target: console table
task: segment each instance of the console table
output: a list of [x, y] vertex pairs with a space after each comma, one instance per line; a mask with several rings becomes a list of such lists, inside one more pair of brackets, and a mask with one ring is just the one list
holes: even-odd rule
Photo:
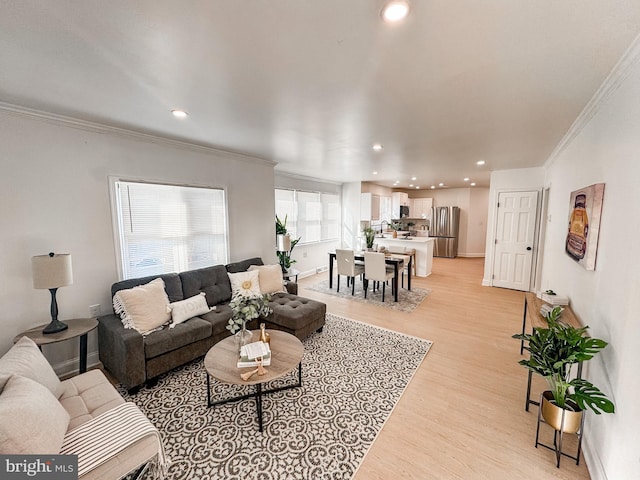
[[[548, 326], [546, 319], [540, 312], [541, 306], [547, 304], [531, 292], [526, 292], [524, 300], [524, 308], [522, 326], [522, 334], [526, 332], [527, 318], [531, 325], [531, 332], [535, 328], [547, 328]], [[568, 305], [562, 306], [563, 310], [560, 320], [564, 323], [577, 328], [583, 327]], [[529, 411], [529, 404], [539, 405], [539, 401], [531, 400], [530, 396], [533, 371], [529, 370], [528, 375], [525, 410]], [[582, 369], [582, 361], [578, 365], [577, 377], [581, 379]], [[524, 340], [521, 340], [520, 353], [522, 354], [524, 350]]]

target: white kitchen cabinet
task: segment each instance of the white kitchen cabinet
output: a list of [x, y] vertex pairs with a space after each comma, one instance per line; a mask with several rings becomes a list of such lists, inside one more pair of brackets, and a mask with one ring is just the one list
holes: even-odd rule
[[392, 196], [380, 196], [380, 219], [388, 222], [393, 218], [392, 203]]
[[395, 204], [396, 201], [398, 206], [404, 205], [402, 206], [407, 206], [408, 204], [408, 194], [404, 192], [393, 192], [392, 195], [392, 200]]
[[409, 204], [408, 194], [404, 192], [392, 192], [392, 218], [399, 218], [400, 212], [400, 206], [408, 206]]
[[422, 218], [429, 219], [431, 214], [431, 208], [433, 204], [433, 198], [413, 198], [413, 203], [412, 207], [410, 211], [410, 217], [417, 218]]

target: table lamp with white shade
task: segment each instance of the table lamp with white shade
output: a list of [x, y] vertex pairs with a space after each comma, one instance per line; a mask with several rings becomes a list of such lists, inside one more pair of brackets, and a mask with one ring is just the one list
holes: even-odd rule
[[59, 287], [67, 286], [73, 284], [73, 279], [71, 258], [71, 254], [55, 254], [52, 252], [47, 255], [40, 255], [32, 257], [32, 265], [33, 287], [36, 289], [48, 289], [51, 293], [51, 323], [47, 325], [43, 331], [44, 334], [56, 333], [69, 328], [65, 323], [58, 321], [58, 310], [56, 298], [56, 292]]
[[289, 233], [284, 234], [277, 234], [276, 239], [276, 248], [277, 254], [281, 267], [283, 273], [286, 273], [287, 269], [285, 265], [287, 257], [289, 256], [292, 248], [292, 242]]

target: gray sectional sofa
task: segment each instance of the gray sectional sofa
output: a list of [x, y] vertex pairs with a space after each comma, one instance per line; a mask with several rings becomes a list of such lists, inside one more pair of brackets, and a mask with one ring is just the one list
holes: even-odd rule
[[[170, 302], [176, 302], [205, 292], [208, 305], [217, 307], [208, 313], [195, 317], [170, 329], [166, 328], [143, 336], [137, 330], [124, 328], [120, 317], [114, 314], [99, 317], [98, 335], [100, 360], [107, 371], [128, 389], [134, 390], [145, 382], [154, 380], [157, 376], [185, 363], [204, 355], [216, 343], [231, 334], [226, 326], [233, 313], [228, 306], [232, 292], [228, 274], [246, 271], [252, 265], [263, 265], [262, 260], [257, 257], [235, 263], [214, 266], [195, 270], [120, 281], [112, 285], [111, 292], [112, 297], [118, 291], [146, 284], [157, 278], [162, 278]], [[326, 304], [297, 296], [297, 285], [291, 282], [286, 285], [288, 292], [272, 294], [270, 304], [273, 311], [267, 318], [251, 321], [247, 328], [256, 329], [260, 322], [265, 322], [268, 329], [283, 330], [302, 339], [316, 331], [321, 331], [325, 322]]]

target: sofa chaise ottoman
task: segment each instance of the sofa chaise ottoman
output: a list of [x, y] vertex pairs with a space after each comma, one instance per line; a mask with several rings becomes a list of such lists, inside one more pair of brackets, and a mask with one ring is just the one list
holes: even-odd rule
[[[258, 268], [261, 279], [272, 266], [265, 266], [260, 258], [256, 257], [239, 262], [187, 271], [126, 280], [113, 284], [111, 290], [112, 298], [120, 291], [148, 285], [159, 278], [163, 281], [168, 302], [172, 305], [195, 298], [204, 293], [207, 308], [211, 308], [181, 323], [160, 329], [144, 335], [135, 329], [125, 327], [121, 318], [116, 313], [99, 317], [98, 334], [100, 360], [106, 370], [132, 393], [145, 382], [152, 384], [159, 375], [206, 354], [215, 343], [230, 335], [230, 331], [226, 327], [233, 312], [228, 305], [232, 297], [232, 288], [229, 274], [235, 274]], [[269, 328], [285, 331], [303, 339], [314, 332], [321, 331], [325, 322], [326, 304], [298, 296], [296, 283], [288, 282], [284, 288], [280, 271], [279, 291], [271, 294], [270, 306], [273, 312], [265, 318], [256, 319], [247, 325], [249, 329], [256, 329], [261, 321]]]
[[[100, 370], [92, 370], [61, 382], [35, 343], [27, 337], [22, 337], [0, 360], [0, 454], [39, 455], [63, 454], [78, 455], [78, 471], [80, 479], [105, 480], [120, 478], [131, 472], [141, 473], [149, 462], [161, 467], [166, 465], [162, 444], [157, 430], [134, 404], [125, 401]], [[131, 424], [126, 425], [128, 439], [123, 435], [118, 436], [116, 428], [108, 416], [119, 418], [124, 410], [132, 412], [138, 422], [143, 422], [147, 433], [139, 436], [132, 434]], [[107, 435], [99, 435], [100, 424]], [[103, 439], [97, 441], [95, 434]]]

